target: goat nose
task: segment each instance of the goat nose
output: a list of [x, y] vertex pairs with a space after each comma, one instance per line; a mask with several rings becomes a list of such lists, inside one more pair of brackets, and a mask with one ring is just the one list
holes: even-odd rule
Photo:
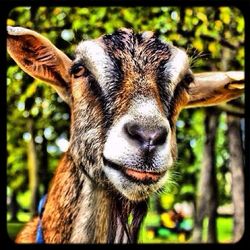
[[145, 151], [145, 150], [150, 151], [154, 150], [157, 146], [163, 145], [166, 141], [167, 135], [167, 128], [163, 126], [161, 126], [151, 129], [153, 128], [147, 128], [137, 123], [130, 122], [125, 125], [125, 130], [127, 134], [128, 137], [139, 144], [141, 148]]

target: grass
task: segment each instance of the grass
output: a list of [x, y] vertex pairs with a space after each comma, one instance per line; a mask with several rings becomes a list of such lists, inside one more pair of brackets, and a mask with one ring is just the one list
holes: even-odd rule
[[21, 229], [23, 227], [24, 223], [19, 223], [9, 222], [7, 226], [8, 236], [9, 234], [10, 239], [14, 240], [17, 234]]

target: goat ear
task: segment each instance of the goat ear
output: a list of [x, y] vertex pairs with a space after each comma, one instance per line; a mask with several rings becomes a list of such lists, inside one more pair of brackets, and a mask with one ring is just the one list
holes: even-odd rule
[[244, 90], [244, 71], [229, 71], [227, 72], [211, 72], [194, 74], [194, 81], [190, 85], [188, 91], [189, 97], [189, 101], [186, 106], [186, 108], [192, 107], [203, 106], [209, 106], [216, 105], [220, 103], [230, 101], [228, 100], [234, 99], [238, 97], [243, 94]]
[[69, 91], [70, 87], [70, 78], [69, 69], [71, 64], [71, 60], [61, 51], [54, 46], [49, 40], [36, 32], [25, 28], [19, 27], [13, 27], [7, 26], [7, 49], [10, 55], [22, 69], [31, 76], [39, 79], [48, 83], [54, 87], [63, 100], [70, 104], [70, 95]]

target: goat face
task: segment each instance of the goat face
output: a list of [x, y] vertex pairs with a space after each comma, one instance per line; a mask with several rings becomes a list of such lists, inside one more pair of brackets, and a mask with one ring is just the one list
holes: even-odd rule
[[71, 106], [71, 132], [70, 145], [67, 153], [75, 163], [93, 181], [107, 188], [113, 187], [114, 191], [131, 200], [144, 200], [153, 192], [161, 188], [167, 179], [168, 171], [176, 157], [175, 123], [181, 109], [186, 107], [214, 105], [240, 96], [245, 91], [242, 83], [244, 76], [243, 72], [218, 72], [195, 74], [194, 81], [185, 52], [169, 44], [161, 42], [152, 32], [146, 32], [139, 34], [134, 34], [131, 30], [121, 29], [111, 35], [105, 35], [95, 40], [81, 42], [76, 51], [76, 57], [73, 62], [47, 39], [36, 32], [20, 27], [8, 27], [7, 46], [9, 53], [12, 57], [25, 72], [52, 85], [63, 99]]
[[85, 159], [91, 157], [102, 163], [99, 170], [94, 163], [88, 170], [90, 175], [97, 174], [103, 172], [116, 189], [130, 200], [139, 200], [147, 198], [149, 194], [163, 186], [168, 176], [167, 170], [172, 164], [175, 157], [176, 148], [175, 144], [174, 125], [180, 102], [180, 97], [184, 102], [185, 85], [181, 80], [187, 75], [191, 76], [188, 63], [188, 59], [185, 53], [172, 45], [162, 42], [150, 32], [145, 32], [141, 34], [135, 34], [130, 30], [122, 29], [111, 35], [106, 35], [96, 40], [80, 42], [76, 52], [76, 57], [71, 67], [72, 79], [73, 106], [71, 138], [73, 144], [71, 148], [75, 150], [74, 155], [80, 156]]

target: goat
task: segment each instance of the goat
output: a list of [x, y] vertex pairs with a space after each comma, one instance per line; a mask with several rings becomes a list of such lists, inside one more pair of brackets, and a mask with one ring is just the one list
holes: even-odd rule
[[[71, 108], [71, 120], [69, 148], [59, 163], [51, 184], [41, 220], [44, 243], [126, 243], [137, 242], [140, 225], [147, 211], [147, 201], [150, 195], [162, 189], [168, 178], [169, 170], [177, 156], [175, 132], [175, 124], [181, 110], [188, 107], [215, 105], [239, 97], [243, 92], [243, 72], [221, 72], [193, 74], [190, 68], [187, 54], [182, 50], [168, 43], [162, 41], [152, 32], [134, 33], [131, 29], [122, 28], [112, 34], [104, 35], [97, 39], [80, 42], [76, 50], [75, 59], [71, 59], [51, 43], [48, 39], [34, 31], [20, 27], [7, 27], [7, 48], [10, 55], [25, 72], [32, 76], [50, 84]], [[16, 243], [34, 243], [40, 218], [34, 217], [16, 237]]]

